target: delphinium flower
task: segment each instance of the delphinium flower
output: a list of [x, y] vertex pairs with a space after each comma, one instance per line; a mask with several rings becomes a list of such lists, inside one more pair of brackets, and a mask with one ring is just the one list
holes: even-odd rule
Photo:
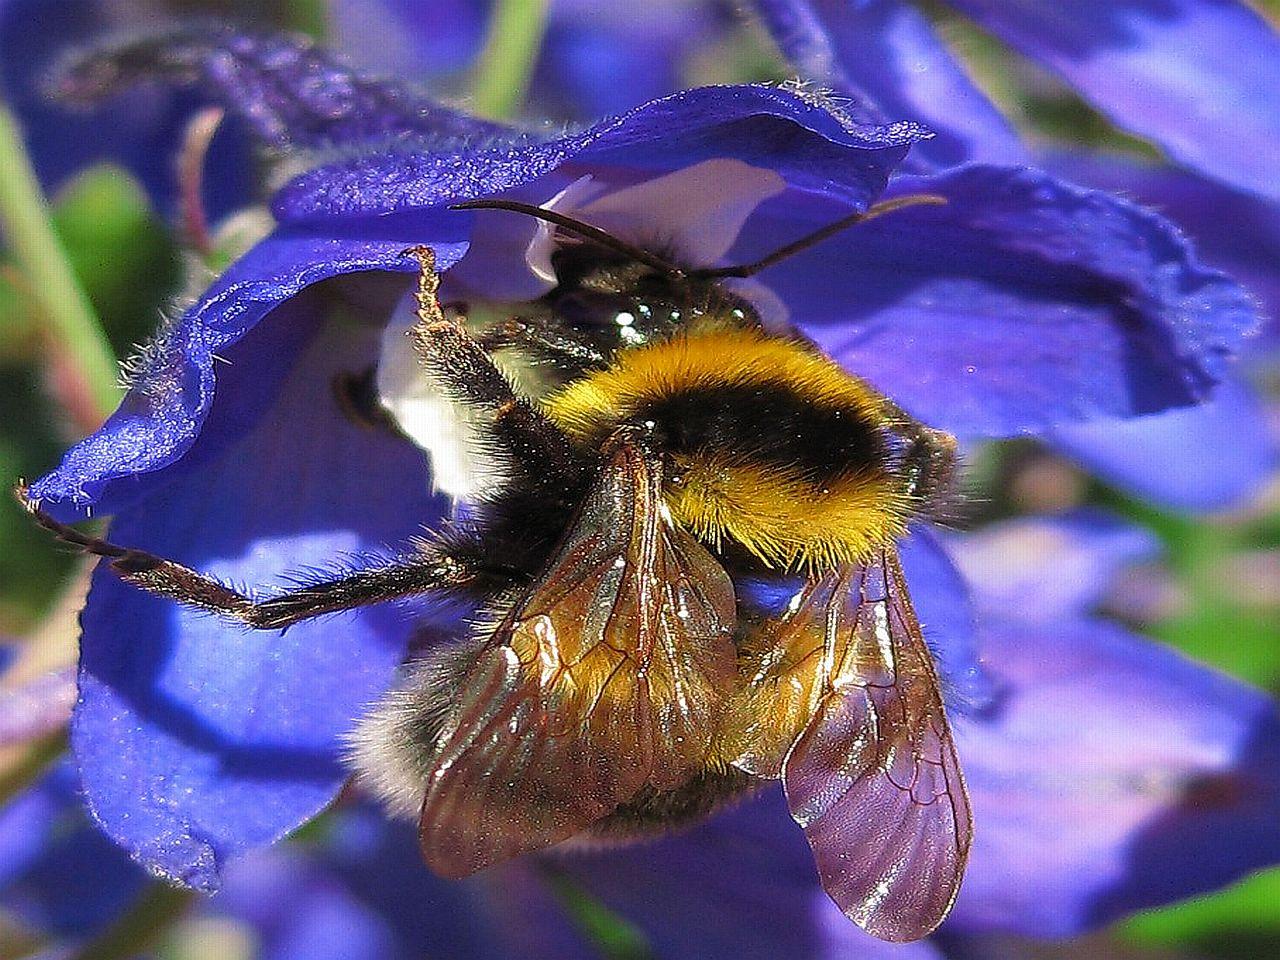
[[390, 823], [371, 806], [347, 806], [326, 817], [322, 837], [309, 845], [292, 844], [258, 850], [229, 866], [217, 896], [198, 900], [156, 882], [91, 823], [76, 792], [76, 774], [64, 763], [0, 810], [0, 908], [6, 945], [43, 956], [73, 956], [98, 950], [121, 950], [132, 956], [158, 952], [265, 960], [407, 960], [414, 957], [469, 958], [536, 957], [569, 959], [592, 957], [585, 939], [534, 868], [513, 868], [467, 885], [438, 880], [420, 866], [413, 837], [403, 825]]
[[130, 861], [127, 855], [88, 820], [77, 795], [75, 770], [64, 762], [26, 791], [9, 801], [0, 811], [0, 903], [5, 915], [9, 943], [15, 939], [14, 924], [37, 943], [41, 940], [77, 941], [91, 936], [125, 911], [149, 880], [146, 874]]
[[[1221, 387], [1208, 406], [1156, 416], [1154, 424], [1088, 424], [1057, 430], [1054, 443], [1069, 452], [1079, 442], [1084, 456], [1102, 452], [1090, 462], [1098, 474], [1143, 497], [1184, 509], [1205, 509], [1240, 503], [1242, 493], [1256, 492], [1274, 475], [1279, 459], [1275, 434], [1274, 399], [1252, 385], [1273, 382], [1280, 354], [1277, 350], [1280, 312], [1280, 203], [1241, 192], [1190, 171], [1119, 156], [1059, 152], [1045, 156], [1045, 164], [1078, 182], [1123, 194], [1161, 211], [1191, 236], [1204, 260], [1238, 278], [1259, 302], [1264, 325], [1242, 351], [1238, 377]], [[1173, 478], [1145, 468], [1160, 449], [1193, 451], [1193, 455], [1179, 457]]]
[[[1278, 196], [1267, 155], [1280, 135], [1280, 115], [1271, 92], [1280, 78], [1280, 39], [1261, 13], [1237, 0], [1124, 0], [1063, 4], [1034, 0], [999, 3], [986, 0], [949, 0], [948, 5], [1062, 79], [1122, 128], [1157, 144], [1178, 163], [1258, 196]], [[888, 0], [846, 4], [833, 0], [759, 0], [754, 4], [789, 57], [809, 76], [843, 89], [870, 108], [926, 123], [937, 137], [916, 154], [919, 162], [947, 166], [970, 160], [1018, 162], [1026, 159], [1026, 149], [1011, 125], [972, 80], [927, 18], [910, 3]]]
[[[693, 90], [552, 140], [509, 134], [418, 102], [399, 91], [392, 97], [279, 40], [221, 35], [156, 46], [158, 61], [223, 92], [256, 128], [349, 142], [354, 156], [302, 175], [275, 197], [276, 231], [230, 269], [142, 358], [122, 410], [32, 488], [32, 496], [65, 519], [110, 512], [114, 540], [174, 558], [225, 580], [260, 585], [341, 554], [379, 550], [441, 520], [449, 507], [430, 492], [424, 452], [402, 436], [353, 422], [335, 396], [335, 383], [374, 382], [393, 411], [412, 398], [392, 377], [401, 338], [382, 333], [404, 316], [409, 245], [431, 244], [450, 296], [476, 304], [534, 298], [548, 289], [538, 268], [553, 236], [505, 212], [454, 213], [451, 203], [498, 195], [589, 212], [635, 243], [659, 243], [695, 264], [748, 261], [877, 197], [919, 131], [857, 123], [822, 101], [790, 91], [748, 87]], [[887, 215], [765, 272], [743, 292], [773, 324], [793, 324], [928, 423], [973, 436], [1105, 415], [1128, 416], [1201, 401], [1228, 369], [1227, 355], [1254, 321], [1251, 304], [1231, 282], [1202, 266], [1164, 221], [1126, 202], [1066, 185], [1043, 173], [977, 167], [895, 182], [889, 195], [926, 191], [949, 202]], [[135, 590], [100, 569], [83, 620], [81, 696], [72, 735], [89, 805], [102, 827], [154, 873], [209, 889], [227, 862], [286, 833], [327, 805], [345, 778], [339, 741], [363, 709], [384, 690], [430, 610], [378, 606], [276, 632], [248, 633]], [[1019, 929], [1060, 933], [1103, 921], [1117, 910], [1189, 892], [1275, 857], [1269, 842], [1254, 842], [1166, 884], [1116, 867], [1098, 889], [1081, 878], [1058, 898], [1068, 917]], [[929, 535], [919, 531], [906, 555], [909, 579], [943, 666], [959, 692], [981, 683], [968, 641], [963, 588]], [[1005, 894], [997, 867], [957, 907], [957, 922], [1018, 927], [993, 906]], [[1264, 722], [1270, 704], [1242, 688], [1228, 687], [1222, 706], [1237, 728]], [[980, 774], [973, 789], [992, 841], [1002, 836], [999, 810], [1017, 808], [996, 775], [985, 798]], [[1002, 744], [1011, 690], [986, 713], [975, 693], [972, 724]], [[1160, 811], [1188, 797], [1187, 769], [1173, 756], [1161, 766], [1171, 785], [1154, 800]], [[827, 930], [840, 915], [822, 896], [806, 863], [793, 874]], [[1230, 808], [1241, 823], [1270, 823], [1270, 793], [1260, 790], [1257, 820], [1243, 798]], [[757, 810], [783, 827], [775, 795], [732, 814], [754, 824]], [[1238, 760], [1238, 737], [1226, 736], [1224, 747], [1195, 771]], [[403, 121], [405, 134], [392, 150], [367, 150], [370, 129], [384, 140]], [[1175, 685], [1173, 712], [1193, 706], [1195, 685]], [[1105, 851], [1134, 842], [1141, 812]], [[844, 942], [862, 936], [848, 924], [823, 935]]]
[[[1277, 38], [1262, 18], [1238, 4], [1183, 4], [1164, 10], [1140, 3], [1113, 5], [1107, 17], [1093, 16], [1084, 5], [1055, 13], [1051, 5], [957, 5], [983, 25], [1062, 75], [1118, 122], [1152, 138], [1196, 171], [1243, 189], [1242, 157], [1268, 153], [1268, 102], [1258, 97], [1273, 62]], [[932, 170], [976, 160], [1021, 165], [1036, 155], [978, 87], [923, 14], [904, 3], [815, 3], [766, 0], [754, 5], [802, 76], [815, 80], [844, 98], [843, 107], [861, 118], [919, 119], [934, 135], [916, 146], [902, 170]], [[1175, 508], [1205, 510], [1234, 505], [1256, 493], [1275, 470], [1277, 447], [1246, 377], [1198, 407], [1122, 422], [1102, 418], [1087, 425], [1050, 427], [1036, 433], [1041, 441], [1124, 490]], [[636, 13], [619, 11], [575, 25], [572, 10], [558, 5], [534, 90], [539, 102], [572, 112], [573, 99], [557, 92], [556, 80], [571, 76], [579, 107], [615, 108], [670, 91], [691, 47], [731, 34], [732, 26], [715, 3]], [[410, 6], [379, 0], [339, 0], [332, 7], [339, 41], [376, 68], [381, 35], [369, 26], [375, 22], [395, 24], [394, 61], [421, 79], [434, 76], [480, 44], [480, 9], [466, 4], [435, 21]], [[1209, 151], [1205, 117], [1221, 118], [1249, 103], [1255, 120]], [[1257, 198], [1257, 178], [1234, 206], [1255, 206], [1254, 220], [1266, 220], [1269, 202]], [[1139, 191], [1138, 198], [1163, 209], [1163, 196]], [[1149, 463], [1177, 461], [1178, 469], [1152, 471]], [[1121, 190], [1114, 168], [1102, 187]], [[1223, 56], [1228, 48], [1253, 51], [1248, 56]], [[607, 82], [625, 68], [630, 83]], [[1180, 222], [1195, 235], [1198, 223]], [[1144, 111], [1138, 101], [1161, 107]], [[652, 29], [655, 15], [665, 27]], [[1077, 180], [1088, 172], [1076, 165]], [[1178, 190], [1168, 201], [1176, 209]]]
[[[214, 100], [199, 89], [141, 85], [93, 112], [74, 109], [74, 91], [58, 91], [50, 85], [62, 61], [109, 38], [124, 38], [157, 32], [157, 25], [186, 12], [225, 10], [228, 5], [98, 0], [6, 0], [0, 7], [0, 83], [7, 105], [20, 118], [32, 161], [46, 189], [52, 191], [91, 162], [107, 160], [125, 167], [144, 184], [163, 212], [171, 212], [182, 187], [173, 154], [194, 114]], [[736, 22], [727, 5], [666, 0], [639, 8], [605, 8], [598, 5], [558, 2], [552, 8], [529, 93], [533, 109], [556, 118], [588, 119], [677, 91], [689, 58]], [[436, 5], [427, 16], [421, 5], [400, 0], [335, 0], [322, 6], [334, 48], [348, 61], [379, 77], [396, 76], [412, 84], [450, 91], [482, 50], [493, 4], [477, 0]], [[204, 161], [203, 194], [207, 215], [214, 220], [261, 198], [241, 121], [234, 115], [221, 124]], [[303, 127], [257, 131], [259, 139], [277, 149], [315, 146]], [[244, 3], [231, 6], [259, 25], [281, 14]]]
[[[1138, 167], [1123, 184], [1118, 160], [1098, 181], [1099, 187], [1132, 190], [1212, 245], [1222, 232], [1205, 224], [1206, 213], [1241, 238], [1247, 226], [1273, 219], [1277, 194], [1270, 163], [1280, 131], [1280, 114], [1270, 92], [1280, 81], [1280, 38], [1265, 17], [1243, 2], [1193, 0], [1159, 4], [1134, 0], [1104, 4], [957, 0], [948, 6], [1052, 73], [1122, 129], [1146, 139], [1184, 171], [1146, 174]], [[757, 0], [754, 7], [800, 73], [850, 98], [863, 115], [916, 119], [936, 134], [907, 160], [918, 169], [936, 169], [977, 161], [1020, 164], [1036, 161], [1035, 143], [1026, 141], [973, 79], [929, 18], [910, 3], [888, 0], [857, 4], [804, 0]], [[1061, 425], [1040, 432], [1041, 439], [1121, 488], [1175, 508], [1204, 510], [1236, 504], [1251, 495], [1274, 473], [1277, 444], [1246, 377], [1233, 378], [1209, 404], [1124, 423], [1105, 420], [1079, 426]], [[1176, 213], [1196, 176], [1209, 181], [1194, 190], [1222, 197], [1225, 205], [1180, 219]], [[1269, 270], [1253, 270], [1247, 280], [1264, 296]], [[1089, 183], [1089, 164], [1073, 162], [1068, 171]], [[1151, 463], [1177, 464], [1169, 469], [1151, 470]], [[1217, 265], [1231, 268], [1230, 255]]]

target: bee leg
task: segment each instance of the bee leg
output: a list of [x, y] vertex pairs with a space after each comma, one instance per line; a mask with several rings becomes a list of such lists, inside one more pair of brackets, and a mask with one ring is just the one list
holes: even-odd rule
[[127, 582], [155, 594], [226, 617], [258, 629], [277, 629], [314, 617], [379, 602], [437, 591], [461, 592], [465, 590], [491, 588], [495, 575], [480, 570], [463, 556], [440, 550], [422, 548], [379, 565], [327, 580], [319, 580], [262, 600], [242, 594], [217, 580], [182, 565], [141, 550], [122, 547], [105, 540], [85, 534], [51, 517], [28, 498], [21, 485], [16, 492], [19, 500], [36, 521], [58, 539], [92, 555], [108, 559], [110, 568]]
[[607, 359], [606, 355], [587, 339], [585, 335], [576, 335], [557, 328], [545, 319], [536, 317], [529, 318], [516, 316], [510, 318], [487, 330], [480, 336], [479, 341], [487, 351], [503, 347], [519, 347], [563, 366], [568, 366], [584, 371], [591, 367], [602, 365]]
[[895, 405], [886, 404], [898, 433], [906, 442], [902, 457], [902, 465], [908, 495], [917, 502], [922, 513], [935, 519], [945, 518], [957, 466], [957, 441], [952, 435], [920, 424]]
[[445, 316], [437, 297], [439, 278], [434, 271], [434, 253], [425, 245], [409, 250], [422, 264], [417, 291], [417, 323], [410, 333], [422, 363], [456, 401], [490, 414], [492, 435], [530, 479], [555, 487], [571, 486], [582, 478], [585, 464], [563, 432], [546, 416], [516, 392], [479, 342], [460, 323]]

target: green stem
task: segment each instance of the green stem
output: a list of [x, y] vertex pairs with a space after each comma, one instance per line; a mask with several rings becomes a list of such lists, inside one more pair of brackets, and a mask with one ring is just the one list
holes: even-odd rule
[[15, 118], [0, 104], [0, 229], [39, 307], [84, 382], [96, 408], [104, 418], [120, 401], [115, 357], [87, 297], [74, 274], [50, 221], [49, 207], [30, 164]]
[[523, 104], [544, 34], [549, 0], [498, 0], [493, 11], [485, 43], [474, 69], [472, 89], [474, 112], [495, 119], [511, 118]]

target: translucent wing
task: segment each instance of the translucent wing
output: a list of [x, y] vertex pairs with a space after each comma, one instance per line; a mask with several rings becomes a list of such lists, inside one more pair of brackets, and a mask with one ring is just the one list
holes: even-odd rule
[[824, 889], [851, 919], [880, 939], [905, 942], [927, 935], [947, 914], [959, 888], [972, 838], [969, 802], [942, 704], [937, 675], [911, 605], [896, 552], [887, 550], [863, 567], [843, 567], [809, 583], [782, 618], [763, 627], [758, 666], [737, 713], [739, 766], [763, 776], [781, 776], [792, 814], [809, 839]]
[[427, 864], [445, 876], [463, 876], [494, 862], [567, 839], [629, 799], [644, 785], [667, 790], [703, 767], [738, 670], [731, 635], [735, 617], [734, 591], [727, 575], [703, 547], [669, 522], [660, 506], [661, 468], [633, 444], [616, 443], [596, 484], [549, 567], [497, 629], [464, 683], [464, 697], [446, 726], [421, 810], [420, 839]]

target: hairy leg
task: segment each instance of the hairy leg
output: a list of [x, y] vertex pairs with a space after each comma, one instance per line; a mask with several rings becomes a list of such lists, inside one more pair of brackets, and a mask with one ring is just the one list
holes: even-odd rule
[[502, 575], [494, 571], [482, 571], [464, 557], [426, 547], [375, 566], [330, 579], [319, 580], [262, 600], [241, 593], [216, 580], [175, 562], [85, 534], [53, 518], [28, 499], [21, 485], [16, 492], [19, 500], [38, 523], [62, 541], [92, 555], [107, 559], [112, 570], [127, 582], [155, 594], [235, 620], [257, 629], [281, 628], [314, 617], [383, 601], [431, 592], [489, 591], [501, 584]]
[[477, 340], [485, 350], [492, 350], [504, 347], [521, 347], [537, 356], [553, 360], [559, 365], [583, 370], [605, 363], [606, 355], [584, 334], [575, 334], [559, 328], [544, 317], [517, 317], [510, 318], [483, 332]]
[[488, 413], [493, 418], [490, 427], [493, 436], [528, 477], [550, 486], [563, 487], [581, 479], [586, 464], [561, 430], [526, 399], [518, 395], [485, 350], [460, 323], [445, 316], [437, 296], [439, 278], [434, 271], [435, 259], [431, 248], [423, 246], [409, 250], [421, 263], [417, 295], [417, 323], [410, 333], [422, 363], [456, 401]]

